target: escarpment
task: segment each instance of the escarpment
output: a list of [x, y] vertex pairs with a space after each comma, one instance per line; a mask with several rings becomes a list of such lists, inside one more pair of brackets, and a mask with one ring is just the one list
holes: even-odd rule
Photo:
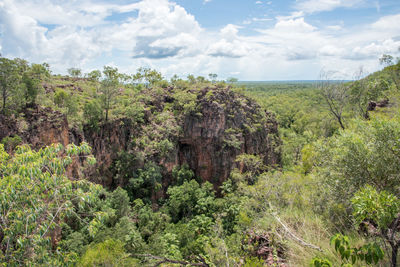
[[15, 118], [15, 116], [9, 117], [0, 114], [0, 140], [6, 137], [13, 137], [17, 136], [21, 137], [21, 142], [29, 144], [34, 148], [37, 149], [53, 143], [60, 143], [65, 146], [70, 142], [69, 135], [70, 130], [66, 116], [60, 112], [52, 110], [51, 108], [42, 108], [36, 105], [33, 107], [24, 109], [19, 118]]
[[199, 114], [190, 114], [185, 116], [182, 126], [183, 132], [178, 141], [178, 146], [179, 164], [187, 164], [194, 170], [196, 175], [217, 185], [221, 185], [229, 176], [230, 172], [236, 165], [235, 160], [237, 156], [244, 153], [248, 154], [259, 155], [266, 165], [279, 165], [280, 161], [279, 146], [279, 140], [277, 130], [277, 124], [271, 114], [261, 110], [257, 104], [249, 99], [238, 95], [229, 89], [210, 89], [208, 88], [201, 91], [197, 98]]
[[[162, 175], [159, 183], [164, 189], [174, 182], [172, 172], [175, 167], [187, 165], [200, 180], [210, 182], [217, 188], [228, 178], [232, 169], [236, 167], [241, 168], [235, 160], [238, 155], [245, 153], [259, 156], [266, 166], [279, 166], [281, 158], [280, 151], [280, 141], [275, 118], [252, 100], [235, 92], [228, 87], [222, 88], [212, 86], [203, 89], [177, 90], [172, 87], [154, 89], [146, 89], [141, 93], [145, 96], [139, 100], [132, 100], [132, 104], [141, 107], [135, 116], [127, 116], [100, 123], [95, 127], [84, 124], [83, 129], [69, 128], [66, 116], [46, 108], [39, 108], [25, 111], [23, 122], [0, 117], [0, 139], [9, 136], [20, 135], [25, 143], [29, 143], [36, 148], [53, 143], [63, 143], [61, 144], [88, 142], [97, 161], [96, 167], [79, 171], [70, 171], [71, 176], [84, 175], [93, 181], [108, 187], [127, 186], [131, 180], [141, 176], [150, 163], [157, 166]], [[79, 169], [79, 162], [73, 166]]]

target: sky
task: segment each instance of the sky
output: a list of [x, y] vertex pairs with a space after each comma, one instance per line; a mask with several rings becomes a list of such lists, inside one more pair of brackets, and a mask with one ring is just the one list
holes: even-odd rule
[[35, 63], [49, 62], [52, 72], [65, 74], [68, 68], [75, 67], [87, 72], [107, 66], [119, 67], [120, 72], [132, 74], [140, 67], [147, 67], [159, 70], [167, 79], [175, 74], [183, 78], [190, 74], [206, 76], [210, 73], [216, 73], [220, 79], [235, 77], [242, 81], [259, 80], [316, 80], [322, 71], [336, 71], [346, 79], [351, 79], [362, 67], [365, 73], [371, 73], [382, 68], [378, 60], [382, 53], [400, 57], [400, 0], [174, 0], [116, 0], [112, 1], [86, 0], [0, 0], [0, 53], [5, 57], [12, 58], [19, 57]]

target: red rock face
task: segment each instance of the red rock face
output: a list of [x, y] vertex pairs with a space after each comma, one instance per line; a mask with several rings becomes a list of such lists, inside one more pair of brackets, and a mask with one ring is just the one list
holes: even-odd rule
[[37, 149], [53, 143], [60, 143], [66, 146], [69, 142], [69, 131], [68, 122], [66, 116], [59, 112], [54, 111], [49, 108], [44, 108], [37, 107], [30, 109], [26, 109], [24, 112], [24, 117], [19, 119], [9, 118], [2, 116], [0, 118], [0, 140], [7, 136], [19, 135], [25, 143], [30, 144], [33, 148]]
[[[269, 166], [280, 165], [280, 141], [277, 129], [277, 123], [273, 116], [259, 107], [254, 101], [235, 93], [228, 88], [206, 88], [200, 91], [195, 91], [197, 98], [195, 111], [185, 115], [179, 114], [170, 116], [176, 116], [172, 121], [182, 130], [169, 137], [174, 146], [167, 156], [151, 155], [150, 159], [163, 167], [163, 179], [162, 184], [165, 190], [171, 182], [173, 168], [178, 165], [188, 164], [198, 177], [213, 184], [216, 189], [228, 178], [232, 169], [236, 167], [241, 168], [235, 161], [237, 156], [244, 153], [260, 156], [264, 163]], [[78, 144], [84, 141], [88, 142], [98, 163], [95, 168], [85, 169], [83, 174], [79, 171], [80, 163], [75, 161], [67, 173], [73, 178], [89, 177], [93, 181], [108, 187], [117, 186], [113, 180], [113, 173], [110, 169], [120, 151], [137, 152], [138, 147], [132, 147], [133, 140], [141, 136], [146, 126], [152, 134], [153, 126], [163, 122], [154, 122], [154, 114], [160, 113], [164, 109], [165, 103], [174, 103], [173, 95], [168, 87], [165, 91], [166, 96], [156, 95], [152, 99], [151, 105], [157, 110], [152, 112], [146, 110], [144, 122], [139, 125], [126, 118], [108, 122], [97, 129], [85, 129], [81, 131], [74, 129], [69, 129], [65, 115], [47, 108], [38, 108], [25, 111], [25, 127], [17, 127], [17, 121], [9, 118], [0, 117], [0, 140], [4, 137], [17, 134], [21, 136], [24, 142], [31, 144], [35, 149], [53, 143], [61, 143], [66, 146], [69, 142]], [[124, 185], [120, 180], [117, 185]], [[144, 167], [139, 164], [137, 168]]]
[[206, 97], [210, 89], [205, 89], [199, 97], [201, 115], [190, 115], [185, 118], [182, 126], [183, 130], [183, 134], [179, 141], [178, 152], [180, 165], [187, 163], [194, 170], [196, 175], [200, 177], [205, 181], [209, 181], [215, 185], [220, 185], [228, 178], [231, 171], [234, 167], [239, 167], [235, 161], [237, 156], [244, 153], [248, 154], [259, 155], [263, 160], [266, 165], [280, 165], [280, 153], [279, 149], [280, 141], [278, 137], [277, 124], [273, 117], [269, 114], [261, 111], [260, 107], [252, 101], [246, 98], [236, 95], [230, 89], [221, 89], [213, 91], [212, 97]]

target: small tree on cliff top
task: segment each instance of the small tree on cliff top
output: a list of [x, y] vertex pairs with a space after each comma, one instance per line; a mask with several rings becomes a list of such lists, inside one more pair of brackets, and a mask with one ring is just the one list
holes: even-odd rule
[[113, 106], [115, 102], [115, 99], [119, 93], [119, 90], [121, 74], [119, 73], [117, 68], [114, 68], [109, 66], [105, 66], [103, 72], [105, 76], [105, 78], [101, 81], [100, 90], [99, 88], [101, 104], [105, 112], [105, 120], [108, 121], [109, 113], [109, 111]]

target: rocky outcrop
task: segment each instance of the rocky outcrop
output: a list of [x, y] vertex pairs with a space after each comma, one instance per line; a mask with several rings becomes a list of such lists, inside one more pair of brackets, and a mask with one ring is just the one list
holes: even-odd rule
[[[37, 148], [54, 143], [62, 144], [88, 142], [98, 162], [96, 168], [86, 169], [84, 174], [93, 181], [108, 187], [124, 184], [120, 180], [117, 185], [113, 179], [114, 173], [111, 168], [122, 151], [139, 154], [143, 158], [148, 159], [163, 167], [163, 179], [162, 183], [165, 189], [170, 183], [172, 170], [175, 166], [186, 164], [194, 171], [195, 175], [205, 181], [212, 182], [217, 189], [229, 176], [232, 169], [239, 166], [235, 160], [238, 155], [245, 153], [259, 156], [265, 165], [272, 166], [280, 166], [280, 141], [277, 128], [277, 122], [271, 114], [263, 110], [253, 100], [236, 93], [229, 88], [213, 88], [196, 89], [186, 92], [194, 97], [193, 108], [188, 112], [175, 107], [181, 103], [182, 99], [177, 99], [173, 88], [169, 87], [158, 91], [142, 92], [148, 96], [145, 104], [144, 117], [139, 123], [127, 118], [111, 121], [103, 124], [96, 128], [90, 127], [84, 127], [83, 131], [69, 128], [66, 116], [48, 108], [41, 108], [25, 109], [23, 119], [13, 119], [5, 117], [0, 117], [0, 140], [7, 136], [18, 135], [22, 137], [23, 141]], [[168, 151], [164, 153], [155, 152], [152, 146], [166, 140], [170, 142]], [[68, 173], [75, 178], [83, 174], [77, 171], [80, 163], [76, 162]], [[137, 161], [135, 168], [142, 168], [145, 160]], [[174, 110], [169, 110], [172, 105]]]
[[186, 116], [183, 122], [183, 134], [179, 139], [178, 154], [179, 164], [187, 163], [195, 172], [197, 176], [216, 185], [221, 185], [228, 177], [233, 167], [238, 167], [235, 161], [237, 156], [244, 153], [261, 156], [265, 165], [280, 165], [279, 141], [276, 122], [272, 115], [262, 110], [254, 101], [236, 94], [231, 89], [213, 89], [207, 88], [202, 91], [198, 97], [199, 115], [193, 114]]
[[254, 257], [264, 260], [267, 266], [271, 266], [286, 267], [288, 266], [285, 261], [286, 251], [285, 247], [279, 242], [273, 233], [256, 233], [253, 231], [249, 231], [246, 235], [246, 239], [242, 243], [242, 249]]
[[21, 137], [24, 143], [29, 143], [32, 147], [37, 149], [41, 147], [55, 143], [60, 143], [64, 145], [69, 144], [69, 128], [67, 119], [65, 115], [49, 108], [41, 108], [38, 106], [31, 108], [26, 108], [23, 112], [21, 117], [17, 118], [12, 117], [0, 116], [0, 140], [8, 136], [13, 136], [17, 135]]
[[135, 129], [132, 126], [131, 120], [127, 119], [120, 119], [115, 121], [105, 123], [100, 128], [85, 128], [83, 133], [77, 132], [73, 133], [75, 143], [79, 143], [86, 140], [92, 148], [93, 154], [96, 158], [97, 162], [97, 168], [86, 172], [87, 175], [91, 177], [92, 180], [107, 187], [111, 187], [113, 182], [113, 172], [109, 169], [117, 158], [119, 152], [128, 150], [130, 142], [134, 136]]

